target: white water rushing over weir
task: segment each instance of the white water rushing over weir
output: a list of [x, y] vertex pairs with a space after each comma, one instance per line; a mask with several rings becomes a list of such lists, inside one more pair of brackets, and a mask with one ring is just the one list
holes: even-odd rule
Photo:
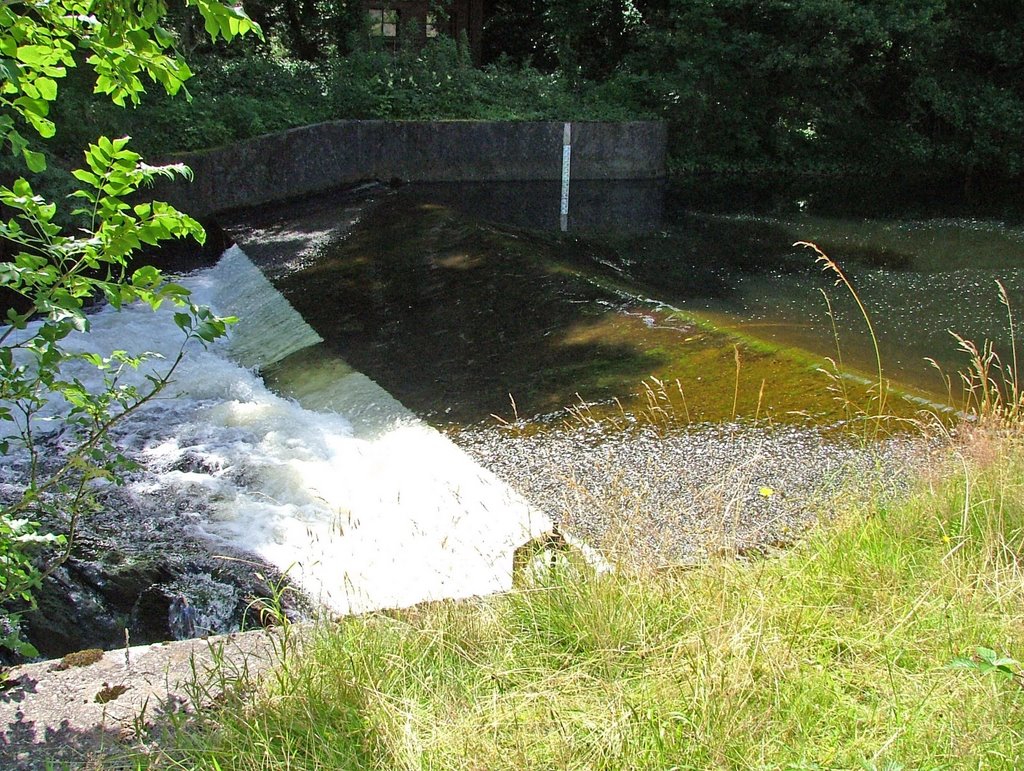
[[[237, 246], [231, 248], [216, 266], [186, 279], [197, 302], [242, 319], [224, 343], [191, 349], [166, 394], [125, 425], [122, 438], [145, 469], [130, 484], [135, 496], [155, 496], [208, 537], [258, 555], [286, 573], [313, 598], [339, 614], [406, 606], [428, 600], [465, 597], [510, 589], [515, 549], [550, 530], [552, 522], [437, 432], [424, 424], [378, 386], [317, 345], [320, 339]], [[128, 308], [118, 314], [107, 309], [95, 315], [87, 344], [94, 349], [129, 348], [131, 352], [154, 351], [172, 358], [180, 342], [180, 332], [169, 319], [140, 308]], [[277, 362], [280, 395], [271, 391], [254, 370]]]

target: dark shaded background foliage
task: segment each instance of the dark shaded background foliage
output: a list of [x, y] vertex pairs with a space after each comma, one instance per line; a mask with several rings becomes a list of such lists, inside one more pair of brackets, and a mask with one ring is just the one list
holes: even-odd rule
[[194, 20], [180, 9], [170, 20], [198, 75], [189, 85], [193, 102], [148, 100], [128, 112], [90, 98], [86, 81], [74, 83], [57, 119], [69, 128], [51, 150], [64, 157], [96, 131], [133, 134], [142, 150], [155, 154], [215, 145], [282, 128], [336, 118], [618, 119], [656, 117], [670, 122], [672, 166], [675, 171], [709, 171], [892, 174], [950, 180], [969, 189], [982, 179], [1019, 177], [1024, 164], [1024, 2], [1005, 0], [606, 0], [600, 2], [504, 0], [491, 4], [483, 63], [472, 63], [464, 45], [449, 39], [433, 40], [423, 49], [384, 50], [366, 34], [359, 4], [353, 0], [248, 0], [246, 9], [268, 34], [231, 48], [199, 41]]

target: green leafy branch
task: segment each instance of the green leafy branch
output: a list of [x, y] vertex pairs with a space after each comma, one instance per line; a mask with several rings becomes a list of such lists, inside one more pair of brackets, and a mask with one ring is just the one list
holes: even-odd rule
[[[17, 300], [5, 311], [0, 332], [0, 456], [27, 462], [20, 492], [6, 491], [0, 510], [0, 645], [30, 655], [32, 649], [19, 638], [17, 604], [30, 607], [39, 584], [69, 558], [82, 516], [98, 509], [97, 481], [119, 482], [132, 464], [116, 446], [110, 432], [158, 395], [169, 383], [193, 340], [205, 344], [223, 336], [232, 320], [191, 302], [187, 288], [168, 280], [154, 267], [132, 268], [130, 258], [138, 249], [174, 238], [205, 239], [200, 224], [160, 200], [136, 202], [135, 193], [158, 177], [187, 177], [190, 171], [181, 165], [151, 166], [128, 147], [128, 138], [100, 138], [85, 150], [85, 166], [72, 172], [82, 187], [70, 195], [79, 206], [71, 212], [85, 224], [79, 233], [67, 233], [57, 222], [57, 205], [36, 194], [28, 178], [0, 188], [0, 238], [6, 255], [0, 262], [0, 290]], [[95, 91], [120, 105], [139, 102], [145, 79], [160, 84], [169, 95], [179, 92], [192, 72], [174, 50], [174, 37], [159, 25], [167, 10], [164, 0], [98, 3], [93, 0], [0, 0], [0, 140], [35, 174], [45, 169], [45, 155], [31, 147], [25, 130], [44, 140], [56, 134], [49, 107], [58, 98], [58, 83], [77, 62], [78, 51], [96, 73]], [[116, 309], [140, 301], [155, 310], [166, 302], [179, 306], [172, 319], [183, 335], [177, 353], [162, 371], [147, 374], [141, 387], [125, 378], [156, 354], [71, 352], [64, 345], [71, 334], [89, 332], [88, 307], [104, 301]], [[228, 6], [214, 0], [185, 0], [203, 16], [209, 35], [226, 39], [259, 31], [238, 6]], [[91, 386], [73, 372], [85, 364], [99, 372], [102, 384]], [[42, 418], [59, 423], [58, 431], [40, 436], [36, 426]], [[65, 449], [62, 453], [43, 453], [44, 445], [57, 439]], [[45, 533], [43, 522], [62, 525], [62, 533]]]
[[[50, 106], [58, 97], [58, 81], [76, 66], [75, 49], [89, 53], [85, 60], [96, 73], [95, 93], [107, 95], [116, 105], [138, 104], [145, 89], [144, 78], [160, 85], [170, 96], [179, 93], [192, 73], [187, 64], [174, 50], [175, 37], [159, 24], [167, 11], [166, 0], [137, 0], [131, 3], [96, 3], [91, 0], [8, 0], [0, 4], [0, 137], [15, 155], [22, 155], [30, 171], [41, 172], [47, 164], [42, 153], [32, 149], [22, 131], [27, 128], [44, 139], [55, 136], [56, 126], [49, 117]], [[197, 9], [203, 17], [208, 35], [228, 41], [246, 34], [261, 34], [257, 25], [249, 19], [240, 5], [226, 5], [216, 0], [187, 0], [186, 6]]]
[[1000, 655], [993, 649], [978, 645], [974, 650], [974, 654], [957, 657], [949, 665], [949, 669], [955, 669], [972, 671], [982, 675], [994, 677], [1001, 680], [1010, 681], [1024, 688], [1024, 672], [1022, 672], [1020, 662], [1008, 656]]
[[[0, 263], [0, 285], [25, 299], [25, 310], [7, 310], [8, 327], [0, 334], [0, 423], [11, 427], [0, 439], [0, 453], [7, 455], [17, 446], [28, 452], [29, 469], [22, 494], [0, 506], [0, 573], [0, 604], [15, 600], [29, 602], [32, 590], [69, 558], [81, 516], [97, 507], [92, 495], [94, 480], [120, 481], [120, 473], [131, 465], [110, 441], [111, 430], [166, 388], [192, 340], [208, 343], [224, 335], [232, 319], [217, 317], [213, 312], [190, 302], [187, 288], [165, 280], [159, 270], [146, 265], [127, 274], [129, 256], [143, 244], [156, 244], [169, 238], [191, 236], [201, 242], [205, 235], [197, 222], [160, 201], [130, 204], [125, 200], [155, 176], [186, 173], [179, 167], [151, 167], [127, 147], [127, 139], [100, 139], [85, 152], [86, 168], [73, 173], [85, 185], [71, 195], [89, 204], [76, 212], [87, 216], [91, 228], [82, 236], [65, 235], [52, 221], [57, 208], [34, 193], [28, 180], [20, 179], [9, 189], [0, 189], [0, 200], [16, 213], [0, 225], [0, 236], [22, 248], [9, 262]], [[94, 352], [70, 354], [61, 345], [70, 334], [89, 330], [86, 303], [102, 296], [115, 308], [139, 301], [156, 310], [166, 301], [183, 308], [172, 317], [184, 336], [175, 358], [162, 373], [147, 375], [145, 389], [122, 382], [123, 375], [152, 358], [152, 353], [134, 357], [121, 350], [106, 357]], [[43, 467], [33, 421], [57, 399], [63, 400], [62, 431], [65, 441], [74, 445], [57, 468]], [[63, 374], [72, 360], [90, 365], [103, 373], [103, 387], [90, 389], [81, 379]], [[41, 532], [41, 521], [64, 521], [66, 533], [56, 537]], [[56, 554], [42, 559], [35, 555], [44, 547], [59, 547]]]

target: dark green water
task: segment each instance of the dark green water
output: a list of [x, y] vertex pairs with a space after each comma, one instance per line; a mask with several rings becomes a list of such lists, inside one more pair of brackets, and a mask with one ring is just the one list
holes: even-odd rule
[[[542, 415], [581, 401], [602, 402], [605, 413], [645, 413], [655, 398], [692, 421], [756, 417], [778, 421], [838, 419], [844, 414], [820, 369], [825, 357], [840, 358], [850, 370], [869, 373], [876, 368], [866, 326], [849, 294], [795, 240], [814, 241], [841, 265], [869, 310], [881, 343], [885, 376], [929, 398], [944, 399], [947, 388], [927, 357], [952, 374], [964, 363], [949, 330], [975, 340], [994, 339], [1009, 358], [1006, 308], [1000, 303], [997, 280], [1005, 287], [1013, 308], [1024, 308], [1024, 229], [1005, 222], [949, 216], [908, 219], [819, 214], [800, 199], [760, 208], [746, 201], [731, 212], [720, 194], [708, 207], [655, 185], [635, 183], [575, 188], [570, 234], [557, 233], [557, 188], [546, 184], [413, 186], [369, 201], [301, 204], [252, 218], [235, 233], [336, 355], [372, 377], [412, 409], [439, 424], [459, 426], [504, 417]], [[651, 377], [675, 387], [645, 388]], [[306, 257], [289, 261], [281, 256], [299, 249]]]
[[[843, 359], [846, 364], [871, 373], [875, 368], [874, 353], [864, 320], [847, 287], [836, 285], [837, 276], [816, 262], [813, 250], [788, 246], [797, 241], [813, 241], [845, 272], [868, 312], [881, 346], [884, 373], [896, 381], [942, 395], [946, 387], [933, 361], [948, 375], [967, 364], [952, 331], [976, 343], [992, 340], [1009, 361], [1011, 354], [1008, 310], [1000, 298], [1000, 284], [1006, 291], [1012, 309], [1024, 314], [1024, 229], [997, 222], [966, 219], [856, 219], [796, 214], [790, 216], [701, 214], [679, 214], [672, 226], [656, 236], [633, 243], [629, 270], [653, 289], [659, 284], [678, 306], [758, 339]], [[700, 252], [709, 260], [710, 280], [689, 286], [677, 255], [689, 249], [696, 263]], [[686, 234], [704, 230], [704, 243], [694, 244]], [[620, 254], [629, 255], [630, 245], [621, 245]], [[721, 247], [720, 239], [737, 248]], [[660, 276], [652, 265], [661, 265]]]

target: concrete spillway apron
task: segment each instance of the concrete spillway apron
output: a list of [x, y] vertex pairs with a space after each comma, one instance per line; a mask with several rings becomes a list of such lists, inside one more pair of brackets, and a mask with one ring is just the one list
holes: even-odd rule
[[[344, 447], [343, 460], [304, 479], [309, 495], [322, 503], [314, 514], [298, 510], [293, 522], [262, 532], [258, 526], [246, 529], [242, 515], [235, 528], [221, 533], [288, 572], [310, 595], [340, 614], [413, 605], [423, 601], [474, 596], [511, 589], [516, 550], [552, 532], [552, 520], [467, 456], [443, 435], [422, 422], [374, 382], [319, 346], [289, 352], [276, 373], [275, 391], [296, 400], [306, 411], [342, 414], [351, 425], [351, 433], [337, 439]], [[261, 340], [284, 328], [310, 345], [320, 339], [239, 248], [228, 251], [217, 268], [229, 279], [216, 309], [243, 318], [230, 341], [237, 360], [250, 367]], [[271, 319], [272, 329], [262, 329], [262, 319]], [[245, 285], [245, 297], [236, 296]]]

